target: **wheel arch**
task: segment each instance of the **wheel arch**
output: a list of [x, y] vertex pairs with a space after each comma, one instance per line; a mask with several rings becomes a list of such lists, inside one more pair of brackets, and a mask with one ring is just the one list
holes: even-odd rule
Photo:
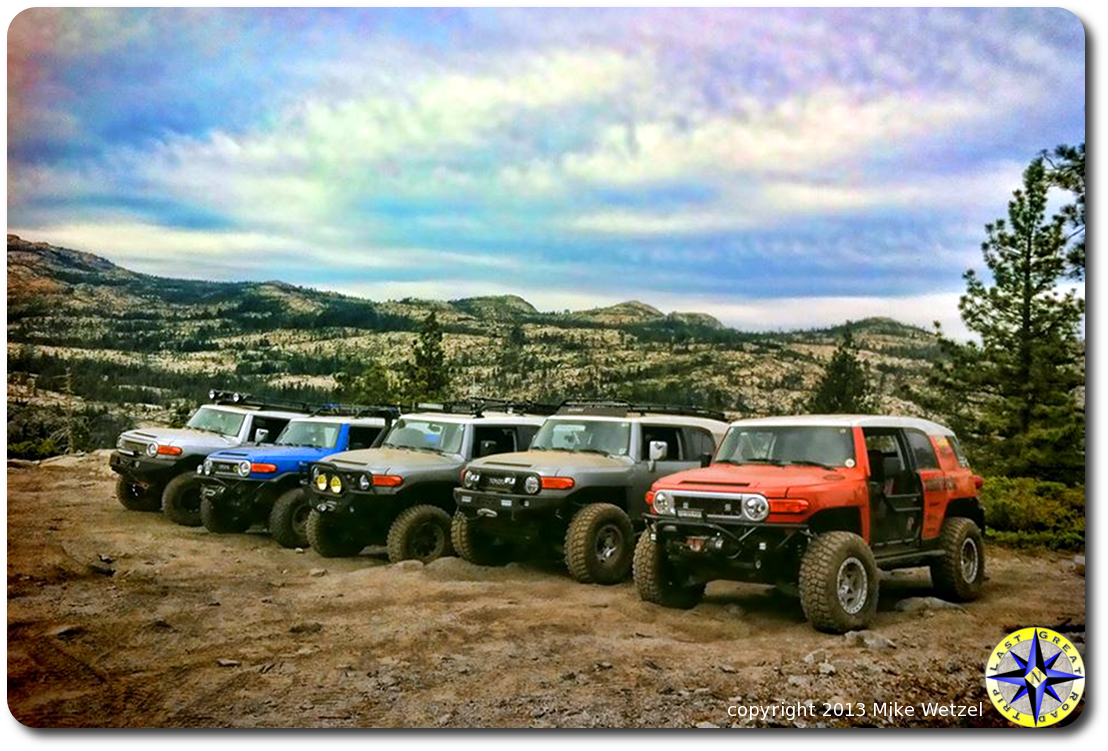
[[986, 530], [985, 513], [979, 498], [974, 497], [953, 499], [949, 502], [944, 513], [944, 520], [948, 518], [957, 517], [968, 518], [975, 522], [982, 533]]
[[810, 529], [813, 533], [820, 534], [832, 531], [844, 531], [863, 536], [861, 509], [855, 506], [825, 509], [817, 512], [810, 517], [807, 522]]

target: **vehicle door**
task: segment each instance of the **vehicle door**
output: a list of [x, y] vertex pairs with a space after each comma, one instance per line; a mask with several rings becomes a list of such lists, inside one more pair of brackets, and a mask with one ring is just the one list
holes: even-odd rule
[[919, 477], [923, 495], [922, 539], [933, 539], [939, 535], [946, 507], [951, 495], [952, 483], [941, 466], [931, 438], [922, 431], [915, 429], [905, 429], [904, 434], [910, 448], [915, 470]]
[[477, 458], [516, 451], [518, 438], [516, 426], [510, 425], [479, 425], [474, 427], [473, 452], [473, 458]]
[[869, 467], [870, 513], [870, 542], [875, 549], [900, 547], [919, 543], [923, 518], [923, 500], [921, 480], [915, 469], [908, 442], [902, 430], [889, 428], [867, 428], [863, 430]]
[[290, 420], [286, 418], [273, 417], [269, 416], [255, 415], [251, 425], [247, 442], [252, 443], [258, 443], [260, 438], [264, 435], [259, 432], [265, 430], [264, 439], [265, 443], [273, 443], [280, 433], [286, 427]]
[[379, 435], [383, 431], [383, 427], [358, 425], [353, 425], [349, 427], [347, 446], [340, 450], [347, 450], [351, 451], [371, 448], [375, 443]]
[[[631, 438], [636, 441], [637, 459], [628, 491], [627, 506], [628, 513], [634, 521], [638, 521], [642, 513], [646, 510], [645, 495], [654, 481], [661, 477], [695, 466], [697, 461], [686, 458], [687, 451], [680, 426], [660, 424], [653, 424], [644, 422], [637, 425], [637, 439], [634, 431]], [[650, 445], [652, 441], [664, 442], [667, 447], [666, 458], [652, 462], [650, 458]]]

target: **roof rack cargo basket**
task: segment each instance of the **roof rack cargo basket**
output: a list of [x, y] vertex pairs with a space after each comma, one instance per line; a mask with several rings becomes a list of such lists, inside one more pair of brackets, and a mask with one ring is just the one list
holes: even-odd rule
[[370, 417], [380, 417], [390, 421], [395, 420], [401, 413], [400, 407], [393, 405], [364, 405], [341, 403], [328, 403], [318, 406], [310, 412], [314, 416], [326, 415], [337, 416], [346, 416], [355, 418]]
[[248, 393], [211, 389], [208, 394], [210, 403], [221, 405], [229, 405], [267, 410], [276, 410], [309, 414], [317, 407], [307, 402], [286, 401], [257, 398]]
[[634, 413], [647, 413], [698, 417], [727, 422], [727, 416], [721, 411], [694, 406], [651, 403], [641, 403], [612, 399], [596, 399], [594, 400], [565, 400], [559, 405], [558, 414], [590, 414], [619, 416]]
[[510, 413], [542, 415], [552, 415], [559, 409], [557, 405], [546, 404], [527, 400], [512, 400], [494, 397], [471, 397], [464, 399], [433, 403], [417, 403], [413, 406], [413, 410], [428, 412], [440, 412], [458, 414], [467, 414], [479, 417], [486, 411], [494, 411]]

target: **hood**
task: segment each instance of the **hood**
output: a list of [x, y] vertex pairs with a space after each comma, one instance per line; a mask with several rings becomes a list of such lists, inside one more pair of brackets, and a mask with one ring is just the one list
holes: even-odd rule
[[236, 436], [227, 437], [215, 433], [185, 428], [144, 428], [124, 432], [120, 437], [145, 443], [156, 442], [162, 445], [171, 445], [184, 447], [202, 446], [217, 450], [226, 447], [232, 447], [240, 445]]
[[614, 457], [593, 453], [558, 451], [530, 451], [498, 454], [478, 459], [470, 463], [470, 467], [509, 470], [531, 470], [553, 474], [574, 470], [597, 470], [608, 469], [625, 471], [632, 462], [629, 457]]
[[442, 467], [459, 466], [463, 463], [457, 455], [444, 455], [431, 452], [392, 448], [375, 448], [350, 451], [333, 454], [322, 459], [341, 467], [367, 470], [374, 474], [383, 474], [398, 473], [406, 469], [437, 468]]
[[754, 492], [773, 497], [789, 497], [799, 492], [815, 490], [820, 486], [840, 484], [846, 481], [861, 479], [860, 472], [856, 469], [829, 470], [821, 467], [801, 466], [743, 465], [712, 464], [708, 467], [690, 469], [661, 478], [654, 485], [654, 489], [691, 490], [714, 492]]
[[212, 460], [223, 460], [261, 462], [279, 464], [290, 462], [314, 462], [333, 453], [334, 449], [294, 446], [259, 445], [228, 450], [221, 450], [209, 455]]

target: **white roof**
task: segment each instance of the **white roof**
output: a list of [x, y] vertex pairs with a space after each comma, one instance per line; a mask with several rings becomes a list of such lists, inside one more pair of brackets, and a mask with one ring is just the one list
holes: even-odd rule
[[655, 425], [665, 425], [699, 427], [705, 429], [718, 436], [723, 434], [729, 426], [725, 422], [703, 417], [677, 415], [665, 413], [640, 413], [636, 412], [625, 416], [596, 414], [561, 414], [550, 416], [550, 420], [573, 422], [592, 421], [633, 422], [645, 422]]
[[288, 418], [289, 419], [307, 417], [305, 413], [294, 412], [274, 409], [264, 409], [256, 407], [211, 403], [200, 406], [233, 413], [242, 414], [253, 414], [274, 417]]
[[461, 423], [475, 423], [520, 424], [541, 425], [547, 417], [528, 414], [486, 411], [479, 417], [472, 414], [461, 413], [431, 412], [418, 412], [402, 414], [399, 419], [406, 419], [411, 418], [438, 422]]
[[943, 425], [926, 419], [901, 416], [859, 415], [797, 415], [740, 420], [732, 423], [732, 427], [783, 426], [889, 428], [911, 428], [920, 430], [930, 435], [954, 435], [953, 431]]
[[298, 416], [292, 421], [302, 423], [323, 423], [327, 424], [346, 423], [353, 425], [378, 427], [383, 426], [385, 422], [383, 418], [379, 417], [362, 417], [354, 418], [349, 416], [335, 415], [326, 416], [322, 415], [314, 416]]

